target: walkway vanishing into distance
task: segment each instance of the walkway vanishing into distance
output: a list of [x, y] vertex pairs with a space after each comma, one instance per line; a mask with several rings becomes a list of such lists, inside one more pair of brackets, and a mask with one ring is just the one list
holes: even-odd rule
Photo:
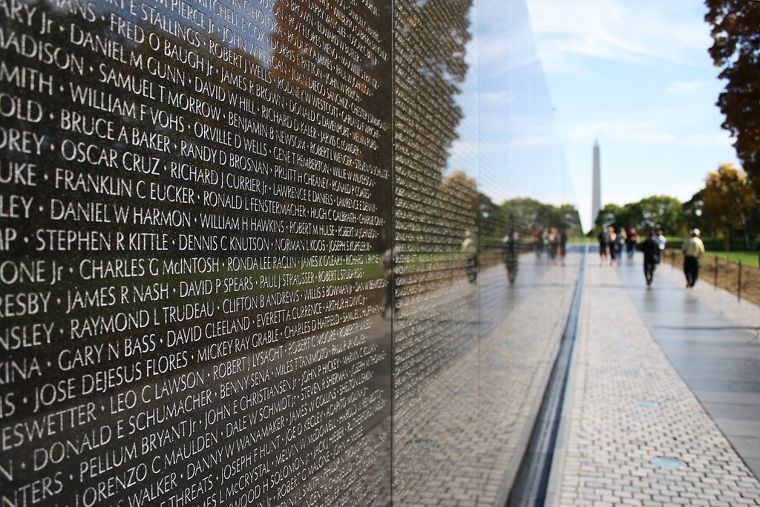
[[640, 276], [629, 269], [621, 269], [620, 274], [636, 306], [656, 340], [683, 379], [756, 476], [760, 478], [760, 308], [746, 301], [738, 302], [735, 296], [714, 288], [706, 280], [700, 283], [698, 291], [684, 289], [683, 275], [668, 265], [663, 271], [654, 290], [647, 291]]
[[659, 265], [652, 288], [645, 287], [640, 254], [632, 260], [623, 259], [619, 267], [600, 266], [597, 255], [589, 255], [580, 324], [550, 488], [550, 505], [577, 506], [639, 505], [644, 506], [700, 505], [722, 506], [760, 505], [760, 345], [757, 332], [760, 325], [760, 309], [700, 281], [694, 290], [685, 290], [682, 275], [671, 266]]

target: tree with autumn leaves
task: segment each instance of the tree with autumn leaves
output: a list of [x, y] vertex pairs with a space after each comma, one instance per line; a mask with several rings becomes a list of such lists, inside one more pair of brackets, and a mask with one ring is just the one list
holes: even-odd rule
[[745, 172], [735, 167], [731, 164], [722, 164], [716, 172], [712, 172], [707, 175], [706, 182], [702, 197], [703, 201], [703, 214], [708, 224], [715, 230], [723, 230], [726, 244], [730, 244], [730, 239], [734, 231], [740, 231], [743, 237], [746, 249], [750, 249], [750, 239], [749, 235], [751, 214], [756, 202], [755, 193], [751, 187]]
[[713, 43], [709, 50], [715, 65], [721, 69], [719, 77], [726, 81], [726, 86], [716, 102], [725, 116], [723, 127], [730, 132], [735, 141], [734, 146], [746, 172], [727, 164], [720, 167], [717, 172], [708, 174], [702, 199], [704, 204], [703, 213], [707, 223], [726, 232], [727, 242], [733, 231], [741, 231], [747, 248], [750, 248], [750, 231], [760, 230], [760, 214], [755, 205], [760, 194], [760, 0], [705, 0], [708, 11], [704, 18], [711, 27]]
[[711, 31], [714, 42], [709, 51], [715, 65], [721, 69], [719, 77], [726, 80], [726, 89], [720, 94], [717, 104], [725, 116], [724, 128], [728, 130], [735, 139], [734, 147], [756, 190], [760, 190], [760, 0], [705, 0], [708, 11], [704, 19], [711, 25]]

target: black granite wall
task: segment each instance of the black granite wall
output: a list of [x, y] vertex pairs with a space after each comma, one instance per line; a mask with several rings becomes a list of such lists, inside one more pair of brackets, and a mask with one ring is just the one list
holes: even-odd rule
[[[522, 294], [507, 294], [499, 240], [509, 224], [484, 225], [484, 198], [516, 168], [483, 164], [454, 167], [462, 144], [497, 134], [489, 126], [471, 123], [472, 111], [494, 112], [480, 103], [476, 15], [489, 15], [469, 0], [108, 0], [0, 1], [0, 506], [154, 506], [375, 505], [415, 503], [422, 498], [453, 498], [450, 466], [479, 462], [460, 489], [484, 502], [497, 501], [515, 465], [485, 459], [490, 451], [517, 461], [520, 452], [488, 421], [487, 408], [509, 396], [535, 404], [530, 389], [513, 382], [516, 370], [495, 354], [527, 339], [510, 327], [509, 313], [538, 294], [549, 267], [525, 276]], [[518, 357], [536, 361], [525, 376], [539, 378], [554, 343], [551, 332], [537, 331], [550, 340]], [[553, 295], [561, 308], [568, 276], [560, 275]], [[530, 178], [555, 181], [549, 165]], [[488, 470], [496, 470], [498, 491], [489, 486]], [[547, 322], [561, 321], [560, 308]], [[507, 147], [515, 135], [498, 138]]]

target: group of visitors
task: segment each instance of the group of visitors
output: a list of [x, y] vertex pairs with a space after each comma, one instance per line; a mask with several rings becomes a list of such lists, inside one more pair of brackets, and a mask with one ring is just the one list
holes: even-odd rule
[[[665, 252], [667, 241], [662, 230], [650, 231], [644, 241], [639, 246], [639, 237], [634, 228], [621, 229], [614, 227], [610, 227], [601, 231], [598, 236], [600, 260], [600, 265], [604, 265], [609, 258], [609, 266], [615, 266], [617, 260], [622, 254], [624, 244], [629, 257], [633, 257], [635, 251], [638, 247], [643, 253], [643, 265], [645, 278], [647, 286], [651, 286], [655, 270]], [[699, 257], [706, 251], [700, 236], [700, 229], [694, 228], [689, 231], [689, 237], [683, 243], [681, 248], [684, 254], [683, 272], [686, 278], [686, 288], [692, 288], [698, 279], [699, 269]]]
[[[559, 261], [563, 266], [566, 254], [567, 238], [567, 232], [557, 227], [548, 228], [534, 229], [532, 233], [532, 238], [533, 250], [537, 257], [548, 256], [551, 265], [556, 265]], [[509, 235], [502, 240], [505, 242]]]
[[[684, 240], [681, 248], [684, 254], [684, 258], [683, 269], [686, 280], [686, 288], [693, 288], [698, 278], [699, 270], [699, 258], [705, 251], [704, 243], [700, 238], [700, 229], [694, 228], [689, 231], [689, 237]], [[655, 268], [664, 254], [665, 243], [661, 230], [658, 236], [651, 232], [647, 240], [642, 245], [642, 251], [644, 255], [644, 272], [647, 286], [651, 286]]]
[[609, 258], [610, 267], [617, 265], [617, 261], [623, 254], [624, 247], [629, 259], [633, 257], [638, 247], [644, 255], [644, 276], [648, 286], [652, 285], [655, 269], [665, 251], [667, 240], [661, 230], [655, 231], [651, 230], [644, 241], [639, 244], [640, 239], [635, 227], [620, 228], [616, 227], [609, 227], [602, 230], [597, 237], [599, 244], [599, 265], [603, 266]]
[[[550, 265], [556, 265], [560, 262], [564, 267], [567, 250], [567, 243], [568, 237], [566, 231], [557, 227], [550, 228], [541, 228], [532, 230], [532, 242], [533, 250], [537, 258], [541, 258], [545, 255], [548, 257]], [[520, 244], [520, 235], [515, 231], [510, 231], [502, 240], [502, 260], [506, 267], [510, 287], [514, 285], [516, 280], [519, 266]]]
[[[600, 266], [609, 261], [609, 266], [615, 266], [618, 259], [622, 258], [624, 251], [630, 259], [633, 257], [640, 241], [640, 237], [635, 228], [631, 227], [622, 228], [616, 227], [609, 227], [602, 229], [597, 238], [599, 243], [600, 261]], [[661, 230], [659, 235], [665, 240]]]
[[[656, 268], [664, 255], [667, 242], [662, 230], [648, 232], [646, 239], [642, 243], [635, 228], [624, 228], [610, 227], [601, 231], [598, 236], [601, 266], [609, 259], [610, 266], [616, 266], [616, 260], [622, 256], [624, 247], [628, 257], [632, 258], [638, 246], [643, 255], [643, 268], [647, 286], [651, 286]], [[567, 236], [565, 232], [557, 228], [533, 230], [533, 247], [538, 258], [547, 253], [551, 264], [555, 266], [558, 260], [564, 265], [566, 252]], [[693, 288], [699, 276], [699, 258], [706, 251], [698, 228], [692, 228], [689, 237], [682, 244], [684, 259], [683, 268], [688, 288]], [[514, 285], [518, 274], [520, 249], [520, 234], [511, 230], [502, 240], [502, 260], [505, 265], [510, 286]], [[384, 271], [385, 291], [383, 317], [392, 310], [393, 290], [396, 273], [396, 252], [391, 248], [384, 252], [381, 262]], [[475, 283], [480, 265], [477, 239], [471, 231], [466, 231], [461, 249], [465, 256], [466, 273], [470, 283]]]

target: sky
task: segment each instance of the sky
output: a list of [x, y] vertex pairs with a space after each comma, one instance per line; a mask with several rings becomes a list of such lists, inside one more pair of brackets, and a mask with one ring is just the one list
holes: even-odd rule
[[475, 0], [475, 8], [471, 10], [471, 38], [465, 54], [468, 72], [455, 99], [464, 115], [457, 130], [458, 136], [450, 151], [448, 170], [464, 170], [478, 180], [481, 191], [497, 203], [516, 197], [529, 197], [552, 204], [574, 202], [573, 187], [565, 162], [562, 144], [557, 131], [552, 103], [534, 38], [527, 8], [523, 0]]
[[592, 149], [595, 138], [600, 142], [602, 167], [602, 202], [622, 204], [655, 194], [664, 194], [687, 200], [703, 186], [706, 174], [725, 162], [737, 162], [731, 138], [721, 127], [723, 117], [715, 103], [723, 85], [707, 51], [711, 43], [709, 27], [703, 20], [706, 9], [702, 0], [526, 0], [534, 36], [554, 110], [554, 118], [577, 203], [586, 229], [590, 225]]

